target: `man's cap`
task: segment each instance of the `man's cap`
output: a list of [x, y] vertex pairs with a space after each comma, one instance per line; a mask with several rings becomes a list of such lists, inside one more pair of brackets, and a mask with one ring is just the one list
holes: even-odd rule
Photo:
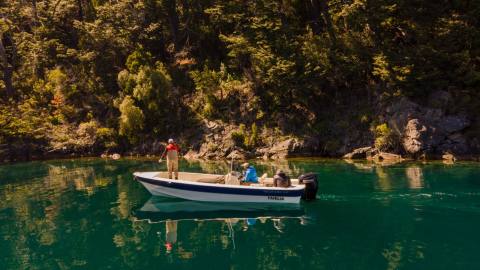
[[168, 138], [168, 143], [174, 143], [174, 139], [170, 138], [169, 140]]

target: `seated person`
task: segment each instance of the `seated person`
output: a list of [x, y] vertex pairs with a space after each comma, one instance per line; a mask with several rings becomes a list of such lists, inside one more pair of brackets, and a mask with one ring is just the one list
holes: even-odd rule
[[277, 171], [274, 177], [273, 176], [273, 181], [274, 187], [290, 187], [291, 185], [291, 181], [289, 177], [281, 170], [277, 170]]
[[258, 179], [257, 174], [255, 168], [248, 163], [241, 164], [244, 169], [243, 177], [242, 182], [251, 183], [258, 183]]

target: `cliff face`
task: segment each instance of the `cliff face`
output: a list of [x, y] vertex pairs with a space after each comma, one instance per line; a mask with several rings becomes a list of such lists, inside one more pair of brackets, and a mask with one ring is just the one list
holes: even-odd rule
[[[446, 153], [450, 153], [461, 156], [478, 153], [479, 147], [477, 138], [467, 138], [466, 133], [471, 125], [471, 121], [466, 114], [446, 114], [447, 107], [450, 100], [443, 100], [444, 103], [436, 107], [423, 107], [406, 99], [399, 100], [399, 102], [388, 107], [384, 116], [385, 120], [393, 129], [399, 139], [400, 153], [416, 158], [423, 155], [438, 157]], [[437, 94], [440, 98], [446, 96], [445, 91]]]
[[[469, 115], [463, 110], [452, 113], [450, 109], [454, 106], [452, 96], [447, 92], [441, 90], [430, 95], [426, 104], [422, 106], [406, 98], [402, 98], [398, 101], [383, 107], [379, 115], [380, 121], [384, 122], [389, 129], [388, 139], [391, 141], [388, 151], [401, 155], [408, 158], [419, 159], [439, 159], [447, 155], [451, 155], [466, 159], [477, 159], [480, 152], [480, 141], [476, 134], [474, 121], [477, 117], [474, 115]], [[367, 151], [383, 150], [374, 148], [378, 145], [375, 144], [370, 147], [358, 149], [344, 156], [347, 158], [364, 158]], [[367, 143], [366, 146], [372, 145]]]
[[[368, 153], [373, 153], [384, 150], [407, 158], [420, 159], [439, 159], [446, 154], [451, 154], [457, 157], [469, 159], [475, 159], [480, 152], [480, 146], [478, 138], [469, 134], [472, 127], [472, 120], [464, 113], [458, 113], [454, 114], [447, 112], [452, 101], [451, 97], [447, 92], [439, 91], [430, 97], [427, 105], [422, 106], [406, 98], [402, 98], [396, 102], [380, 106], [378, 110], [378, 117], [380, 122], [385, 123], [389, 130], [389, 147], [383, 149], [375, 144], [377, 134], [372, 129], [362, 130], [345, 129], [334, 148], [329, 146], [331, 138], [324, 136], [324, 132], [320, 133], [298, 134], [289, 136], [278, 134], [273, 130], [265, 129], [259, 134], [255, 145], [247, 146], [243, 142], [250, 131], [243, 131], [243, 141], [239, 143], [235, 141], [234, 134], [243, 128], [233, 124], [225, 124], [219, 121], [204, 121], [197, 129], [197, 136], [192, 140], [191, 135], [183, 136], [182, 140], [188, 149], [185, 154], [185, 158], [216, 159], [247, 159], [252, 158], [275, 159], [303, 156], [317, 156], [357, 158], [366, 158]], [[156, 149], [155, 143], [152, 147], [143, 145], [143, 149]], [[341, 127], [332, 126], [333, 130]]]
[[[478, 136], [472, 136], [472, 131], [475, 127], [473, 121], [476, 117], [468, 114], [464, 111], [452, 112], [453, 100], [450, 94], [445, 91], [438, 91], [431, 94], [423, 105], [414, 102], [405, 97], [390, 103], [378, 103], [378, 122], [383, 123], [388, 129], [388, 145], [378, 145], [377, 141], [386, 135], [377, 134], [373, 127], [361, 129], [356, 129], [352, 126], [342, 131], [336, 141], [335, 147], [331, 147], [331, 137], [325, 136], [325, 132], [292, 135], [288, 136], [276, 134], [271, 130], [263, 130], [259, 136], [257, 144], [253, 147], [246, 147], [235, 143], [232, 134], [239, 130], [238, 126], [206, 121], [203, 130], [203, 134], [185, 156], [191, 158], [217, 159], [232, 158], [236, 159], [255, 158], [271, 159], [300, 156], [322, 156], [337, 157], [345, 155], [355, 149], [348, 157], [365, 157], [365, 151], [387, 151], [407, 158], [420, 159], [439, 159], [448, 154], [467, 159], [475, 159], [480, 153], [480, 144]], [[343, 128], [339, 125], [327, 127], [331, 129], [338, 129]], [[364, 146], [365, 148], [356, 149], [360, 146]]]

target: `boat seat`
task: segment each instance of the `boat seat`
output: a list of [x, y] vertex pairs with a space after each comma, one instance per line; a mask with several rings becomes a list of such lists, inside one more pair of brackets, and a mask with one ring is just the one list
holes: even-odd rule
[[210, 177], [206, 178], [200, 178], [196, 179], [196, 182], [209, 183], [225, 183], [225, 176], [221, 176], [214, 178]]
[[249, 186], [263, 187], [266, 185], [259, 183], [260, 184], [254, 183], [250, 184]]
[[[225, 176], [221, 176], [196, 173], [189, 173], [179, 172], [179, 177], [177, 177], [181, 180], [194, 182], [211, 183], [224, 183], [225, 179]], [[163, 178], [168, 178], [168, 172], [160, 172], [154, 176], [158, 177]]]
[[233, 172], [226, 174], [224, 179], [225, 179], [224, 183], [230, 185], [239, 185], [241, 184], [239, 179], [239, 175]]

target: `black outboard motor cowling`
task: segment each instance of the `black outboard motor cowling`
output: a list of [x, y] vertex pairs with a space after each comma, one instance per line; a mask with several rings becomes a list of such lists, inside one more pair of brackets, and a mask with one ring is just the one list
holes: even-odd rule
[[315, 200], [316, 198], [316, 194], [318, 190], [318, 185], [317, 174], [313, 173], [307, 173], [302, 175], [297, 179], [299, 180], [299, 184], [305, 184], [305, 188], [304, 193], [301, 198], [307, 201]]

